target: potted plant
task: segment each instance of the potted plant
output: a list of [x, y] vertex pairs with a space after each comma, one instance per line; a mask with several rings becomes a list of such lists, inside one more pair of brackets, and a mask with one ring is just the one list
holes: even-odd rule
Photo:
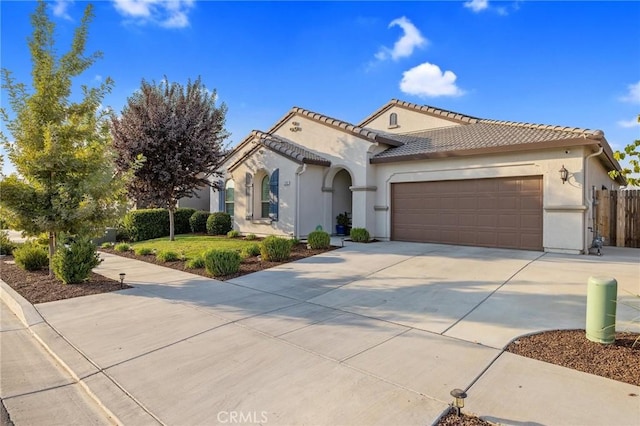
[[345, 235], [347, 234], [350, 223], [349, 217], [347, 211], [336, 216], [336, 234], [341, 235]]

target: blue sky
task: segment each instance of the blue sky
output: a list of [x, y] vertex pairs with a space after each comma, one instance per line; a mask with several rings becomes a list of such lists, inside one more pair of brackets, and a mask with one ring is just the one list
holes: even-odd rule
[[[77, 81], [92, 84], [110, 75], [116, 86], [103, 103], [119, 112], [143, 79], [160, 81], [166, 74], [169, 80], [184, 83], [199, 76], [209, 89], [216, 89], [220, 100], [228, 105], [227, 126], [232, 135], [228, 142], [233, 147], [253, 129], [267, 130], [294, 105], [356, 123], [393, 98], [424, 104], [483, 118], [601, 129], [615, 150], [640, 137], [640, 128], [635, 121], [640, 111], [640, 2], [589, 2], [494, 1], [476, 0], [465, 2], [250, 2], [118, 0], [94, 2], [96, 17], [90, 28], [88, 51], [101, 50], [105, 56]], [[1, 1], [1, 66], [12, 71], [19, 81], [30, 83], [30, 58], [26, 40], [31, 32], [29, 17], [35, 8], [34, 1]], [[56, 24], [58, 50], [64, 53], [87, 3], [83, 1], [49, 1], [51, 17]], [[5, 91], [1, 93], [3, 107], [8, 105]], [[5, 174], [12, 167], [5, 163]]]

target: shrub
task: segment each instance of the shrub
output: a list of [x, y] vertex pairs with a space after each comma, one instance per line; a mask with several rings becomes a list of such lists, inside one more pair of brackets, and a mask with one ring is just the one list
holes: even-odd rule
[[165, 209], [140, 209], [128, 212], [125, 216], [123, 220], [124, 225], [132, 241], [139, 241], [162, 237], [169, 235], [169, 222], [168, 211]]
[[153, 250], [149, 247], [138, 247], [133, 249], [136, 255], [141, 256], [148, 255], [153, 253]]
[[0, 255], [11, 255], [14, 249], [16, 249], [16, 244], [12, 241], [9, 239], [8, 232], [6, 231], [1, 231], [0, 234]]
[[308, 242], [309, 246], [313, 249], [324, 249], [329, 248], [330, 244], [330, 236], [327, 232], [323, 231], [312, 231], [308, 236]]
[[130, 250], [130, 245], [126, 243], [120, 243], [115, 245], [114, 250], [118, 252], [126, 252]]
[[260, 246], [257, 244], [254, 244], [247, 246], [242, 250], [242, 254], [246, 257], [250, 257], [257, 256], [261, 254]]
[[179, 254], [173, 251], [169, 250], [160, 250], [156, 255], [156, 259], [162, 262], [166, 262], [175, 261], [179, 260], [180, 258]]
[[257, 236], [255, 234], [251, 233], [252, 234], [248, 234], [245, 236], [245, 240], [252, 241], [252, 240], [256, 240], [257, 238]]
[[191, 208], [178, 208], [174, 214], [174, 234], [187, 234], [192, 232], [191, 230], [190, 219], [196, 211], [195, 209]]
[[214, 212], [208, 217], [206, 225], [206, 229], [208, 234], [215, 235], [226, 235], [232, 228], [232, 224], [231, 217], [229, 214], [222, 212]]
[[102, 243], [100, 247], [104, 249], [109, 249], [113, 247], [113, 244], [109, 242], [106, 242]]
[[35, 244], [48, 249], [49, 243], [49, 234], [45, 233], [41, 233], [34, 239], [31, 241]]
[[288, 260], [290, 256], [291, 246], [290, 240], [285, 238], [274, 236], [269, 236], [263, 240], [260, 249], [262, 260], [279, 262]]
[[14, 260], [19, 267], [28, 271], [36, 271], [45, 268], [48, 264], [48, 255], [46, 249], [40, 245], [33, 243], [26, 243], [13, 251]]
[[237, 251], [231, 250], [219, 250], [213, 249], [204, 253], [204, 260], [206, 271], [213, 276], [220, 276], [232, 274], [238, 272], [241, 261], [242, 260], [240, 255]]
[[292, 237], [289, 241], [290, 241], [290, 246], [291, 244], [292, 248], [299, 244], [300, 244], [300, 240], [297, 238], [296, 237]]
[[204, 211], [195, 211], [189, 219], [190, 229], [191, 227], [191, 232], [196, 233], [203, 233], [207, 232], [207, 220], [210, 215], [210, 212]]
[[189, 269], [193, 269], [204, 268], [205, 266], [205, 262], [203, 257], [201, 256], [197, 256], [193, 258], [186, 261], [185, 266], [185, 267]]
[[350, 232], [350, 236], [352, 241], [355, 242], [368, 242], [370, 238], [370, 235], [366, 228], [352, 228]]
[[239, 231], [235, 230], [232, 230], [228, 232], [227, 235], [228, 238], [238, 238], [240, 235]]
[[87, 238], [81, 238], [67, 245], [59, 244], [53, 258], [53, 271], [56, 277], [65, 284], [73, 284], [80, 283], [87, 280], [93, 268], [99, 265], [101, 261], [96, 250], [96, 246]]

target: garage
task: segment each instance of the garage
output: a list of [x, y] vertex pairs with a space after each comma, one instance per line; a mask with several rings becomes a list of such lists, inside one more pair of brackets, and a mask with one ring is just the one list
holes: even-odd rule
[[543, 214], [542, 176], [527, 176], [483, 179], [398, 183], [391, 184], [391, 239], [400, 241], [423, 242], [535, 250], [542, 250]]

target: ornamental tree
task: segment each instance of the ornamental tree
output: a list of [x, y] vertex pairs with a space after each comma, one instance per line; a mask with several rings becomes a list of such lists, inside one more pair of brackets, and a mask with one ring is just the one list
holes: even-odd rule
[[[617, 171], [612, 171], [609, 173], [612, 178], [622, 175], [626, 180], [629, 185], [636, 186], [640, 186], [640, 177], [635, 177], [640, 175], [640, 139], [638, 139], [626, 146], [623, 151], [616, 151], [614, 154], [614, 158], [619, 161], [624, 160], [628, 158], [629, 167], [624, 167], [621, 172]], [[637, 119], [640, 124], [640, 114]]]
[[141, 204], [169, 209], [170, 241], [174, 241], [174, 214], [179, 198], [197, 196], [196, 190], [208, 186], [218, 186], [209, 178], [220, 175], [218, 169], [225, 154], [223, 143], [229, 135], [224, 127], [227, 108], [224, 103], [216, 107], [216, 91], [208, 91], [199, 78], [194, 82], [189, 81], [185, 87], [177, 83], [169, 83], [166, 78], [160, 83], [142, 81], [141, 88], [129, 97], [120, 116], [113, 115], [111, 119], [111, 130], [114, 141], [114, 146], [118, 153], [116, 163], [118, 171], [132, 173], [127, 188], [129, 197]]
[[31, 236], [45, 231], [49, 236], [49, 270], [52, 275], [52, 261], [57, 237], [60, 233], [79, 234], [96, 234], [119, 213], [117, 208], [121, 185], [114, 175], [113, 154], [108, 126], [108, 118], [101, 108], [102, 99], [111, 89], [113, 82], [109, 77], [97, 87], [81, 86], [81, 94], [74, 96], [80, 101], [71, 101], [72, 79], [80, 75], [102, 56], [100, 52], [85, 55], [88, 26], [94, 15], [92, 6], [88, 5], [74, 35], [69, 51], [61, 56], [57, 54], [54, 37], [55, 24], [47, 16], [47, 4], [40, 0], [31, 18], [33, 32], [28, 42], [32, 60], [32, 86], [17, 82], [10, 71], [2, 68], [2, 88], [7, 90], [12, 114], [2, 108], [1, 115], [11, 136], [1, 133], [2, 141], [17, 172], [0, 180], [0, 205], [13, 226]]

